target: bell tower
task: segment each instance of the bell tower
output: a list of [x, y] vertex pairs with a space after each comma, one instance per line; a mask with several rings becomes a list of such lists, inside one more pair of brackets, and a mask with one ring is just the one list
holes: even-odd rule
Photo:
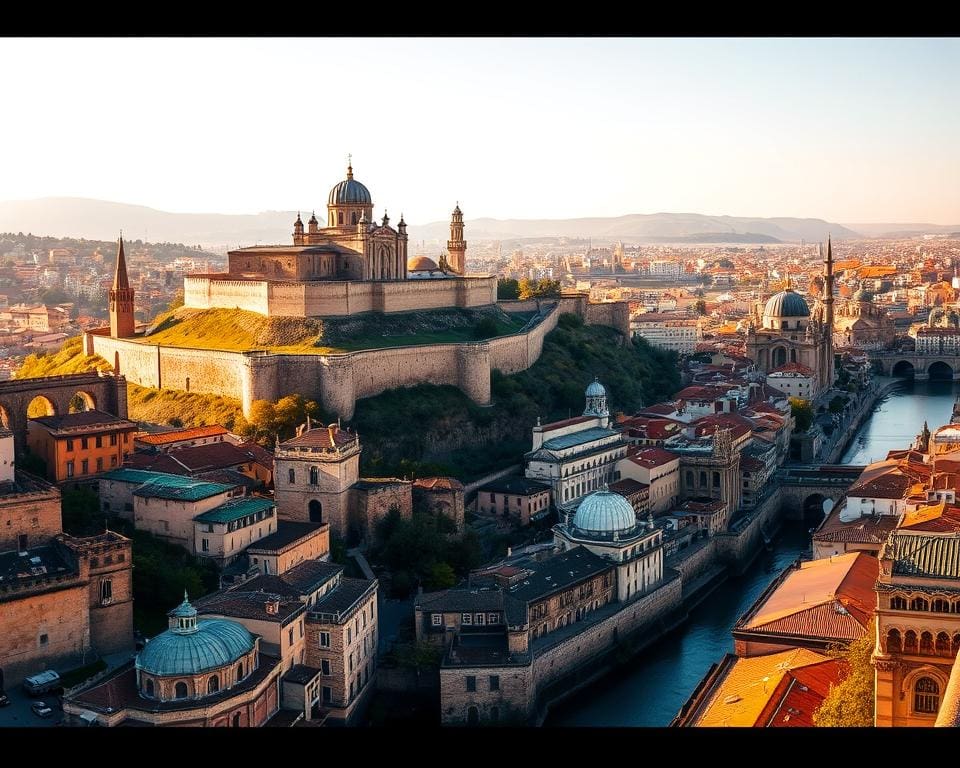
[[465, 253], [467, 245], [463, 238], [464, 232], [463, 216], [458, 203], [452, 214], [450, 228], [451, 234], [447, 244], [448, 255], [448, 262], [452, 271], [459, 275], [465, 275]]
[[109, 311], [111, 336], [115, 338], [128, 338], [134, 336], [135, 331], [134, 308], [134, 291], [129, 285], [121, 233], [118, 248], [116, 270], [112, 288], [109, 292]]

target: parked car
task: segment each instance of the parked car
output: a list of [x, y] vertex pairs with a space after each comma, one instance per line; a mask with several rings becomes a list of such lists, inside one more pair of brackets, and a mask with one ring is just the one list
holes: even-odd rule
[[31, 709], [37, 717], [46, 718], [52, 716], [54, 710], [45, 703], [41, 701], [37, 701], [31, 705]]
[[8, 696], [0, 690], [0, 707], [10, 706], [11, 702]]
[[61, 680], [59, 674], [52, 670], [47, 670], [36, 675], [25, 678], [22, 684], [24, 691], [31, 696], [41, 695], [55, 689], [61, 687]]

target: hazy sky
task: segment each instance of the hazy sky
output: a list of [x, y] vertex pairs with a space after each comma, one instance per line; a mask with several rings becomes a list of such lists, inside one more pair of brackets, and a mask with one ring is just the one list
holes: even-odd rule
[[353, 153], [356, 178], [371, 189], [378, 218], [385, 208], [415, 224], [446, 218], [458, 199], [467, 218], [559, 218], [667, 211], [739, 215], [820, 217], [834, 221], [960, 223], [960, 39], [404, 39], [5, 39], [0, 46], [0, 69], [4, 74], [0, 200], [55, 196], [91, 197], [184, 212], [252, 213], [264, 210], [324, 209], [329, 188], [344, 176], [347, 152]]

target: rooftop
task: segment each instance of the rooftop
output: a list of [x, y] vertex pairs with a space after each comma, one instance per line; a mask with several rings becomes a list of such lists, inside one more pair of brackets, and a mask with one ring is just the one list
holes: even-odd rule
[[329, 581], [342, 573], [345, 568], [341, 565], [315, 560], [307, 560], [281, 575], [262, 575], [240, 585], [245, 590], [262, 591], [301, 598], [318, 590]]
[[131, 468], [156, 471], [182, 475], [224, 468], [255, 462], [271, 470], [273, 466], [273, 456], [259, 446], [248, 442], [237, 445], [227, 442], [217, 442], [202, 445], [177, 447], [161, 454], [147, 453], [134, 453], [126, 457], [125, 465]]
[[612, 436], [619, 437], [620, 433], [615, 430], [605, 427], [594, 427], [566, 435], [562, 435], [545, 441], [542, 447], [548, 450], [560, 450], [577, 446], [585, 443], [603, 439]]
[[438, 612], [483, 612], [503, 610], [503, 594], [500, 589], [472, 589], [454, 588], [437, 592], [420, 594], [416, 598], [415, 607], [421, 611]]
[[521, 495], [528, 495], [536, 493], [548, 492], [551, 489], [549, 485], [522, 477], [506, 477], [491, 482], [479, 488], [477, 492], [484, 492], [503, 493]]
[[960, 533], [948, 534], [912, 533], [898, 530], [893, 532], [881, 552], [881, 558], [891, 558], [893, 562], [892, 574], [897, 575], [934, 578], [960, 579]]
[[431, 491], [463, 491], [465, 486], [453, 477], [428, 477], [414, 480], [413, 487]]
[[251, 515], [273, 509], [276, 503], [272, 500], [260, 497], [243, 497], [230, 500], [195, 517], [194, 521], [210, 523], [225, 523], [235, 521]]
[[325, 529], [329, 529], [329, 524], [298, 522], [278, 519], [276, 532], [253, 543], [247, 549], [247, 553], [263, 553], [280, 551], [294, 543], [307, 539]]
[[159, 433], [139, 435], [135, 438], [138, 442], [154, 446], [161, 446], [176, 442], [228, 434], [228, 430], [220, 425], [207, 425], [203, 426]]
[[609, 561], [593, 553], [582, 546], [577, 546], [535, 565], [535, 571], [526, 578], [510, 588], [507, 594], [520, 601], [531, 602], [555, 593], [609, 570], [613, 567]]
[[74, 436], [119, 429], [136, 429], [137, 423], [99, 410], [90, 410], [81, 412], [32, 418], [30, 421], [40, 425], [54, 436]]
[[358, 434], [341, 429], [336, 423], [328, 426], [322, 425], [303, 431], [300, 435], [282, 442], [279, 446], [281, 450], [288, 450], [292, 449], [301, 450], [325, 450], [342, 449], [352, 446], [358, 442]]
[[311, 613], [320, 613], [345, 615], [371, 590], [378, 584], [377, 580], [349, 578], [342, 578], [339, 586], [329, 592], [312, 606]]
[[[253, 582], [247, 582], [242, 589], [219, 591], [198, 600], [194, 604], [199, 614], [212, 614], [278, 623], [285, 625], [293, 618], [302, 613], [306, 606], [299, 598], [250, 589]], [[273, 601], [277, 603], [277, 613], [272, 613], [267, 610], [267, 605]]]
[[146, 498], [157, 498], [187, 501], [198, 501], [213, 496], [230, 492], [233, 486], [207, 482], [180, 475], [157, 473], [149, 473], [153, 475], [133, 491], [133, 495]]
[[644, 448], [629, 456], [629, 459], [634, 463], [647, 469], [658, 467], [679, 459], [677, 455], [667, 450], [656, 447]]

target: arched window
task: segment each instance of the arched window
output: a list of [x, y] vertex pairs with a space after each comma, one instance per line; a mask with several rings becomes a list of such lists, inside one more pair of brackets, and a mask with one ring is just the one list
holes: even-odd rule
[[107, 605], [112, 603], [112, 579], [106, 578], [100, 582], [100, 601], [101, 605]]
[[[791, 349], [791, 362], [796, 363], [797, 361], [797, 352], [795, 349]], [[799, 320], [797, 324], [798, 330], [799, 328]]]
[[319, 485], [319, 471], [317, 467], [310, 467], [310, 485]]
[[146, 696], [150, 697], [154, 697], [154, 683], [152, 679], [148, 678], [145, 684], [145, 692]]
[[208, 680], [208, 694], [212, 694], [219, 691], [219, 679], [217, 675], [212, 675]]
[[713, 486], [715, 488], [719, 488], [721, 479], [719, 472], [714, 471], [712, 474]]
[[932, 655], [934, 651], [934, 641], [932, 633], [925, 631], [920, 635], [920, 644], [919, 649], [921, 654], [926, 655]]
[[903, 652], [909, 654], [916, 654], [918, 645], [916, 632], [912, 630], [907, 630], [904, 636]]
[[241, 661], [238, 665], [236, 672], [236, 677], [237, 681], [241, 681], [244, 675], [243, 664]]
[[472, 726], [478, 724], [479, 720], [479, 715], [478, 710], [476, 706], [469, 706], [467, 713], [467, 723]]
[[694, 472], [692, 470], [688, 470], [686, 474], [687, 484], [688, 488], [694, 488], [695, 484]]
[[939, 656], [951, 657], [951, 641], [949, 636], [946, 632], [941, 632], [937, 635], [935, 643], [936, 653]]
[[322, 523], [322, 506], [319, 500], [314, 499], [309, 502], [308, 507], [309, 521], [311, 522]]
[[939, 685], [935, 680], [929, 677], [921, 677], [916, 682], [914, 688], [914, 712], [924, 714], [937, 714], [939, 707]]
[[894, 628], [889, 630], [887, 637], [886, 650], [888, 654], [900, 653], [902, 649], [902, 642], [899, 630]]
[[951, 612], [954, 613], [960, 613], [960, 601], [955, 601], [952, 605]]
[[174, 693], [176, 699], [182, 699], [187, 697], [188, 691], [187, 685], [184, 681], [180, 681], [175, 684], [175, 689]]
[[914, 611], [928, 611], [929, 609], [928, 603], [925, 598], [919, 597], [915, 597], [911, 602], [910, 609]]
[[931, 606], [931, 611], [935, 612], [950, 613], [950, 605], [949, 601], [941, 598], [937, 598], [932, 601]]
[[901, 596], [897, 595], [892, 597], [890, 601], [890, 608], [893, 610], [907, 610], [907, 602], [905, 598]]
[[295, 479], [295, 470], [294, 468], [290, 468], [288, 473], [289, 481], [290, 484], [295, 484], [296, 480]]
[[233, 719], [232, 723], [233, 727], [240, 727], [241, 723], [241, 714], [242, 713], [238, 712], [233, 715]]
[[352, 214], [352, 225], [356, 225], [358, 221], [357, 213], [354, 211]]
[[960, 650], [960, 633], [953, 634], [951, 653], [956, 655]]
[[700, 487], [707, 487], [708, 483], [707, 479], [707, 475], [705, 471], [701, 471], [699, 477]]

